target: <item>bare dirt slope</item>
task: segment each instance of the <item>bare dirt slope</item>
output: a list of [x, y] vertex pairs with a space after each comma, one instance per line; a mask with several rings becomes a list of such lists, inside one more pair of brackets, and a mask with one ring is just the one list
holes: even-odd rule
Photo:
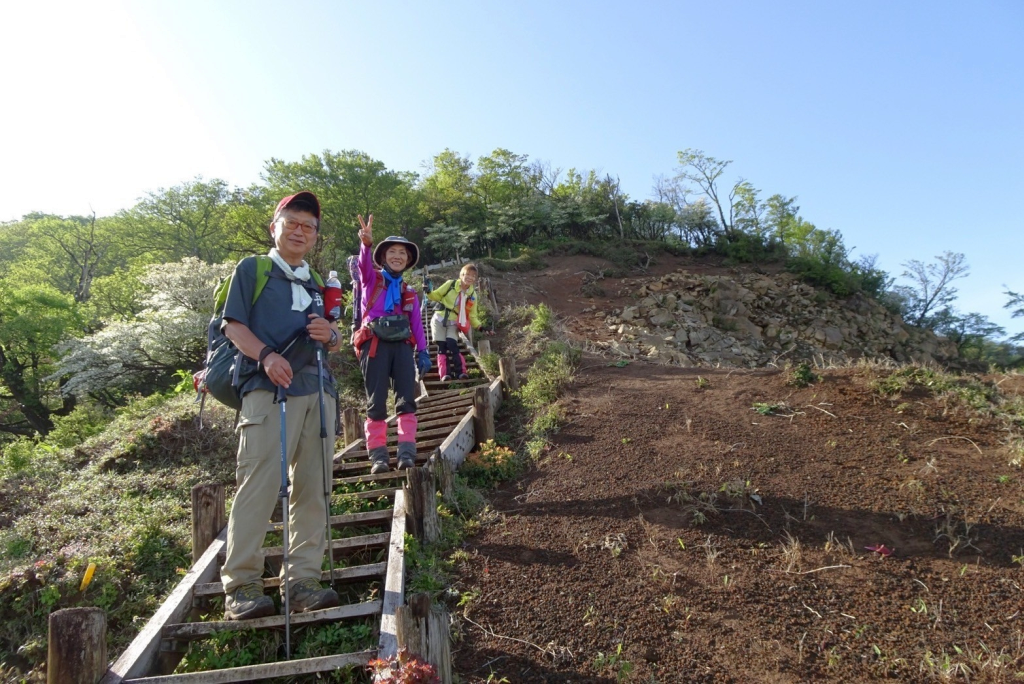
[[[493, 492], [494, 519], [466, 545], [471, 558], [460, 567], [457, 587], [469, 600], [457, 612], [456, 670], [467, 682], [732, 682], [1012, 680], [1024, 670], [1024, 488], [1020, 470], [1010, 466], [1000, 424], [921, 388], [887, 399], [868, 385], [885, 372], [859, 368], [824, 370], [821, 381], [801, 390], [788, 384], [791, 374], [781, 370], [680, 369], [636, 362], [620, 367], [591, 354], [566, 399], [568, 419], [541, 463], [523, 478]], [[615, 306], [610, 301], [573, 297], [572, 280], [587, 264], [578, 262], [528, 277], [523, 299], [549, 302], [569, 323], [586, 306]], [[1024, 387], [1019, 376], [1004, 380], [1003, 390], [1020, 394]], [[774, 405], [772, 416], [756, 412], [754, 405]]]

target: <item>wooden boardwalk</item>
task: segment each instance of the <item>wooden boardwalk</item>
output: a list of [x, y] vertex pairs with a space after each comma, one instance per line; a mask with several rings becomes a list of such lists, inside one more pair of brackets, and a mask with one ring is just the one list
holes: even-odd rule
[[[333, 492], [358, 501], [375, 501], [376, 510], [331, 515], [331, 529], [353, 533], [333, 540], [334, 576], [325, 570], [322, 580], [340, 584], [379, 583], [378, 598], [290, 616], [292, 627], [374, 618], [380, 623], [377, 649], [185, 674], [171, 674], [185, 653], [189, 642], [209, 638], [226, 631], [283, 631], [284, 615], [241, 621], [226, 621], [206, 611], [209, 599], [225, 595], [219, 578], [226, 545], [226, 529], [223, 525], [223, 494], [221, 489], [217, 525], [204, 539], [211, 540], [202, 553], [194, 552], [195, 562], [138, 635], [100, 679], [102, 684], [185, 683], [206, 684], [257, 681], [271, 678], [331, 672], [342, 667], [365, 664], [374, 658], [396, 656], [399, 646], [398, 612], [406, 605], [404, 545], [405, 534], [420, 533], [427, 527], [434, 495], [482, 437], [493, 435], [493, 414], [502, 402], [503, 379], [485, 377], [472, 339], [462, 339], [461, 344], [472, 379], [442, 383], [437, 375], [435, 347], [430, 348], [434, 367], [421, 381], [418, 402], [417, 468], [372, 475], [359, 420], [350, 413], [346, 416], [346, 446], [333, 456]], [[282, 547], [265, 544], [263, 553], [270, 568], [280, 567]], [[396, 416], [389, 418], [388, 440], [393, 460], [396, 448]], [[279, 540], [282, 528], [279, 509], [266, 527]], [[278, 592], [280, 582], [276, 577], [263, 579], [266, 592]], [[428, 306], [424, 306], [424, 324], [429, 316]]]

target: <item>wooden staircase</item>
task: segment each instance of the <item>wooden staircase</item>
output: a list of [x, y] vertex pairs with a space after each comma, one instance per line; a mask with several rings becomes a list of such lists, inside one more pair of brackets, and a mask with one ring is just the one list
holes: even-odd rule
[[[458, 467], [474, 445], [481, 430], [493, 434], [493, 413], [502, 401], [502, 378], [486, 379], [470, 339], [459, 341], [472, 378], [441, 383], [437, 373], [435, 345], [431, 345], [433, 368], [420, 382], [418, 405], [417, 468], [372, 475], [364, 440], [358, 436], [333, 456], [332, 512], [333, 554], [337, 566], [332, 577], [325, 570], [322, 581], [333, 580], [337, 587], [362, 586], [363, 592], [338, 591], [344, 601], [355, 593], [375, 597], [370, 600], [355, 600], [330, 609], [291, 615], [292, 632], [309, 626], [370, 619], [380, 626], [376, 649], [200, 672], [171, 674], [187, 651], [188, 643], [226, 632], [251, 630], [255, 633], [284, 630], [284, 615], [239, 621], [218, 620], [219, 610], [209, 610], [210, 601], [224, 598], [219, 576], [226, 549], [226, 526], [212, 541], [123, 654], [118, 657], [101, 679], [101, 684], [197, 683], [246, 682], [272, 678], [330, 672], [349, 666], [365, 666], [372, 658], [394, 656], [399, 649], [395, 614], [404, 603], [404, 537], [415, 526], [412, 489], [406, 484], [427, 477], [440, 478]], [[262, 548], [268, 566], [279, 569], [284, 549], [275, 544]], [[388, 445], [394, 460], [397, 444], [397, 416], [389, 418]], [[282, 531], [279, 509], [266, 527], [270, 536], [279, 538]], [[267, 577], [263, 580], [267, 593], [279, 592], [279, 579]], [[338, 512], [340, 502], [373, 510]], [[429, 336], [428, 307], [424, 306], [424, 324]]]

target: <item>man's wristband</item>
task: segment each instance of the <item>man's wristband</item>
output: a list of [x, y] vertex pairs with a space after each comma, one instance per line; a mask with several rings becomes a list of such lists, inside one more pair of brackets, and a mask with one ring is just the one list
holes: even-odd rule
[[267, 356], [268, 356], [275, 351], [271, 346], [267, 345], [261, 350], [258, 358], [258, 362], [262, 364]]

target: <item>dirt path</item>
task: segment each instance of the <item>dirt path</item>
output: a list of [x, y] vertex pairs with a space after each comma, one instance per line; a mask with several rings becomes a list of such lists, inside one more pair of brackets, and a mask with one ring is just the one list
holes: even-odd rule
[[[685, 682], [933, 680], [1010, 681], [1023, 667], [1024, 500], [1020, 471], [1010, 467], [995, 427], [924, 393], [889, 401], [869, 389], [868, 371], [830, 370], [821, 382], [801, 390], [787, 385], [788, 375], [775, 371], [685, 370], [635, 363], [619, 368], [591, 356], [565, 402], [570, 418], [539, 467], [493, 494], [494, 520], [466, 544], [472, 559], [460, 566], [456, 588], [472, 599], [458, 612], [462, 640], [455, 645], [455, 668], [468, 682]], [[780, 405], [771, 416], [751, 408], [757, 403]]]

